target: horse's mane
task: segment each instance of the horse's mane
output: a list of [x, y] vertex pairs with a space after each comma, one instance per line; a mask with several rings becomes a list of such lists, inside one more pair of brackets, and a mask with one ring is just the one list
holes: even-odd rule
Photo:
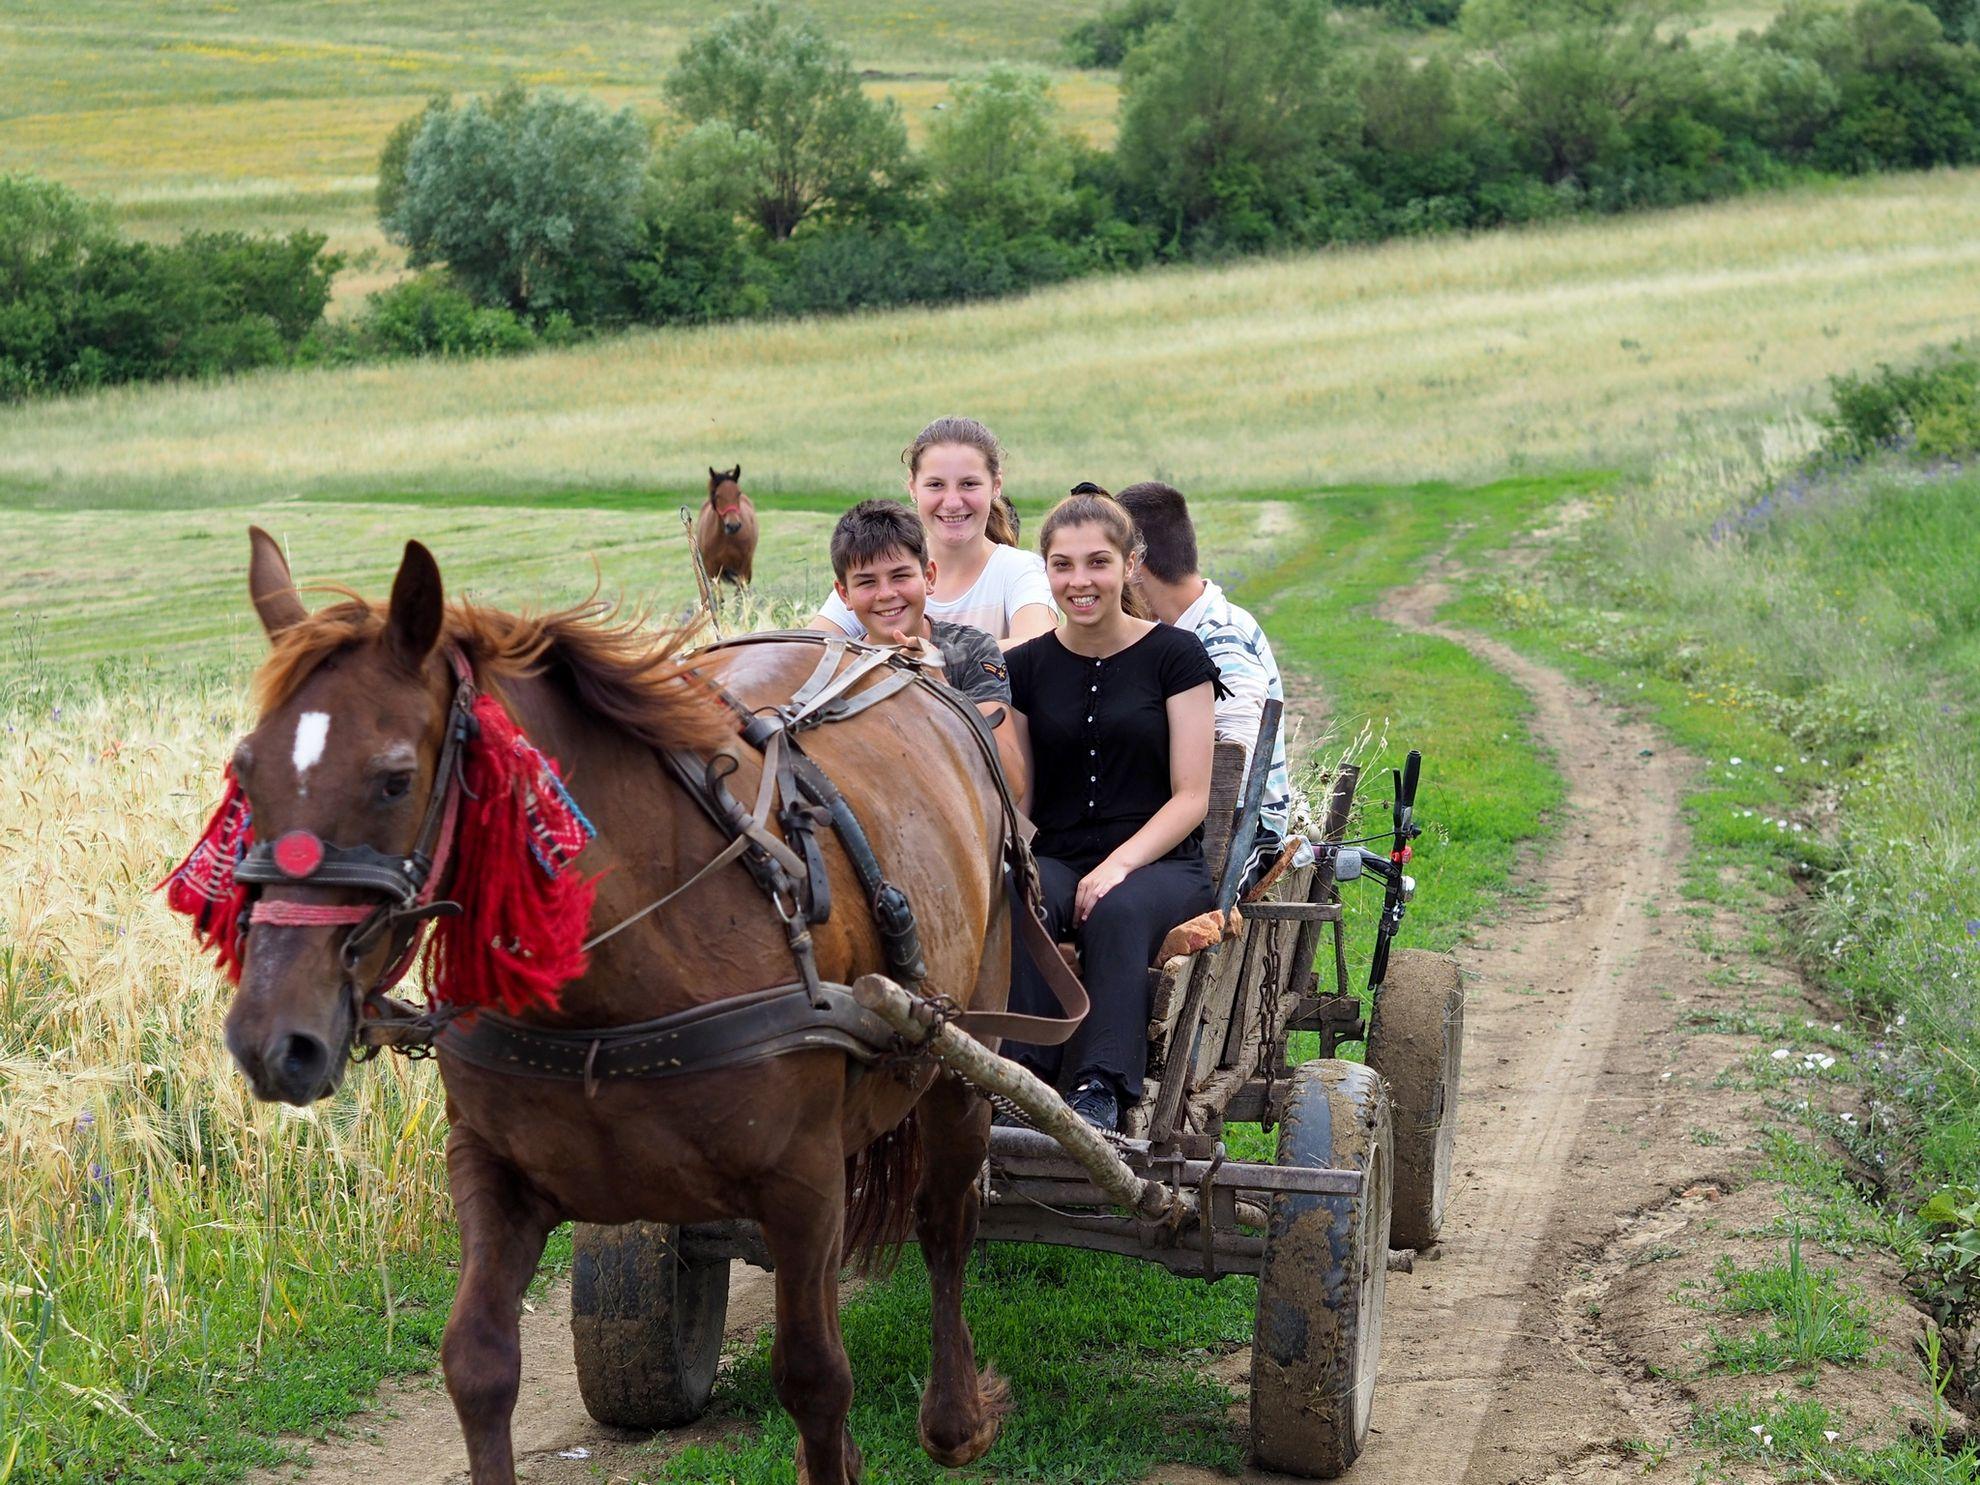
[[[467, 656], [482, 690], [498, 690], [506, 683], [559, 672], [568, 681], [581, 708], [651, 747], [712, 751], [736, 735], [736, 719], [708, 683], [681, 656], [695, 629], [650, 630], [639, 613], [622, 619], [616, 607], [594, 600], [545, 614], [514, 613], [467, 603], [447, 604], [442, 641], [457, 644]], [[322, 608], [280, 633], [254, 679], [255, 702], [263, 713], [286, 702], [322, 663], [337, 654], [378, 640], [385, 631], [387, 608], [342, 588], [331, 588], [345, 600]]]

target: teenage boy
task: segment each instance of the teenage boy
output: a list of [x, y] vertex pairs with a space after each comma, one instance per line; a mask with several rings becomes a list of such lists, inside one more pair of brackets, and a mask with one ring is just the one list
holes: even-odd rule
[[916, 639], [931, 645], [942, 658], [945, 679], [987, 715], [1003, 710], [1007, 715], [994, 728], [999, 754], [1014, 796], [1024, 791], [1022, 756], [1008, 718], [1011, 696], [1002, 647], [988, 632], [962, 624], [926, 618], [925, 607], [936, 576], [919, 516], [905, 504], [877, 498], [855, 505], [838, 520], [829, 543], [836, 591], [875, 642], [903, 644]]
[[[1218, 585], [1199, 574], [1196, 537], [1183, 494], [1168, 484], [1149, 480], [1129, 486], [1116, 497], [1133, 518], [1143, 550], [1135, 579], [1153, 615], [1162, 622], [1195, 631], [1218, 668], [1226, 693], [1216, 702], [1215, 731], [1218, 740], [1237, 741], [1250, 753], [1257, 741], [1265, 700], [1284, 698], [1281, 676], [1265, 633], [1248, 611], [1230, 601]], [[1264, 874], [1281, 853], [1289, 830], [1292, 796], [1282, 721], [1274, 739], [1257, 834], [1243, 880], [1247, 887]]]

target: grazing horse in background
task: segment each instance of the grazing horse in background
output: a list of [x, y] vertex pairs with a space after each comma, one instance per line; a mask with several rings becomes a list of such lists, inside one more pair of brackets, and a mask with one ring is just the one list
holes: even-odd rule
[[[441, 1356], [476, 1485], [514, 1485], [511, 1421], [519, 1390], [519, 1303], [558, 1223], [756, 1221], [775, 1263], [774, 1386], [799, 1427], [798, 1478], [813, 1485], [849, 1485], [862, 1471], [846, 1422], [854, 1384], [838, 1326], [838, 1278], [849, 1228], [905, 1237], [910, 1216], [931, 1276], [934, 1355], [920, 1410], [922, 1444], [938, 1462], [961, 1466], [989, 1449], [1008, 1401], [994, 1372], [978, 1373], [960, 1299], [991, 1115], [982, 1097], [930, 1063], [866, 1068], [845, 1049], [812, 1045], [741, 1065], [662, 1076], [532, 1077], [465, 1060], [476, 1020], [531, 1032], [621, 1027], [791, 983], [796, 942], [731, 844], [663, 756], [709, 761], [742, 802], [756, 798], [766, 756], [740, 738], [739, 711], [786, 703], [820, 659], [818, 646], [782, 639], [684, 657], [683, 638], [606, 623], [592, 607], [530, 617], [444, 601], [440, 570], [426, 547], [409, 542], [387, 605], [351, 599], [306, 612], [278, 545], [254, 529], [249, 591], [273, 649], [255, 680], [260, 719], [233, 755], [229, 801], [251, 812], [253, 847], [233, 880], [263, 884], [232, 964], [240, 976], [226, 1040], [258, 1098], [306, 1106], [336, 1090], [374, 992], [406, 958], [435, 901], [375, 932], [357, 922], [396, 870], [430, 858], [432, 891], [467, 903], [469, 925], [490, 874], [515, 865], [444, 848], [455, 823], [452, 778], [465, 757], [463, 822], [485, 808], [488, 752], [531, 759], [530, 810], [569, 779], [577, 815], [596, 835], [571, 867], [594, 897], [582, 933], [624, 927], [571, 964], [575, 977], [537, 1003], [448, 1024], [436, 1042], [448, 1109], [447, 1171], [460, 1231], [460, 1276]], [[1003, 804], [968, 723], [918, 683], [868, 712], [806, 732], [806, 752], [839, 784], [891, 880], [919, 907], [927, 993], [995, 1012], [1007, 996], [1012, 916], [1002, 884]], [[837, 911], [809, 931], [818, 976], [841, 986], [889, 964], [854, 866], [835, 835], [814, 837]], [[471, 1004], [476, 985], [441, 979], [447, 960], [428, 979], [444, 1002]], [[453, 965], [491, 949], [486, 921]], [[685, 883], [683, 898], [626, 922]], [[441, 848], [430, 853], [429, 819], [443, 819]], [[494, 953], [516, 946], [500, 922]]]
[[709, 494], [696, 523], [695, 541], [710, 584], [726, 579], [741, 587], [752, 581], [753, 559], [758, 537], [758, 524], [753, 505], [740, 486], [740, 464], [725, 472], [709, 468]]

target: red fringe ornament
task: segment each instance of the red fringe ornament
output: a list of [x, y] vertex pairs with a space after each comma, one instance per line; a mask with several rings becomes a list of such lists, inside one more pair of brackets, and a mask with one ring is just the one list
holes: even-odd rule
[[[595, 880], [580, 875], [573, 862], [596, 832], [564, 787], [555, 763], [530, 744], [495, 697], [481, 695], [473, 708], [479, 731], [465, 749], [451, 884], [464, 912], [437, 920], [425, 954], [430, 1002], [523, 1013], [534, 1008], [556, 1010], [562, 986], [584, 973], [588, 959], [582, 947], [595, 898]], [[184, 860], [160, 884], [172, 909], [192, 917], [195, 935], [236, 985], [242, 976], [248, 888], [235, 880], [235, 867], [254, 843], [251, 807], [229, 766], [223, 796], [200, 838]]]
[[588, 959], [582, 947], [595, 898], [595, 880], [577, 872], [572, 862], [595, 832], [560, 781], [556, 764], [529, 743], [497, 699], [484, 693], [473, 707], [480, 732], [464, 752], [464, 784], [451, 896], [463, 906], [462, 915], [437, 920], [427, 954], [427, 981], [433, 1001], [474, 1008], [493, 1007], [509, 1014], [557, 1008], [561, 987], [584, 973]]
[[160, 884], [170, 909], [191, 916], [197, 943], [214, 952], [221, 968], [236, 985], [243, 971], [242, 913], [248, 898], [247, 888], [235, 881], [234, 870], [253, 842], [251, 807], [230, 766], [225, 771], [225, 790], [203, 833], [189, 853]]

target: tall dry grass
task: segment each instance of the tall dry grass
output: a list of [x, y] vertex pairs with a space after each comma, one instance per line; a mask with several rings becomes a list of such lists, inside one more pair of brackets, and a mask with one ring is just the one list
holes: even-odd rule
[[293, 1339], [313, 1307], [310, 1293], [353, 1271], [369, 1276], [392, 1254], [431, 1244], [447, 1217], [439, 1156], [442, 1104], [432, 1071], [384, 1059], [362, 1070], [335, 1100], [306, 1112], [254, 1104], [226, 1055], [220, 1031], [231, 989], [151, 888], [195, 837], [219, 789], [218, 760], [245, 723], [237, 687], [218, 682], [136, 694], [41, 685], [16, 674], [1, 709], [0, 768], [8, 802], [0, 818], [0, 1353], [0, 1480], [43, 1480], [82, 1466], [107, 1467], [150, 1434], [148, 1391], [166, 1370], [177, 1387], [235, 1382], [265, 1346]]

